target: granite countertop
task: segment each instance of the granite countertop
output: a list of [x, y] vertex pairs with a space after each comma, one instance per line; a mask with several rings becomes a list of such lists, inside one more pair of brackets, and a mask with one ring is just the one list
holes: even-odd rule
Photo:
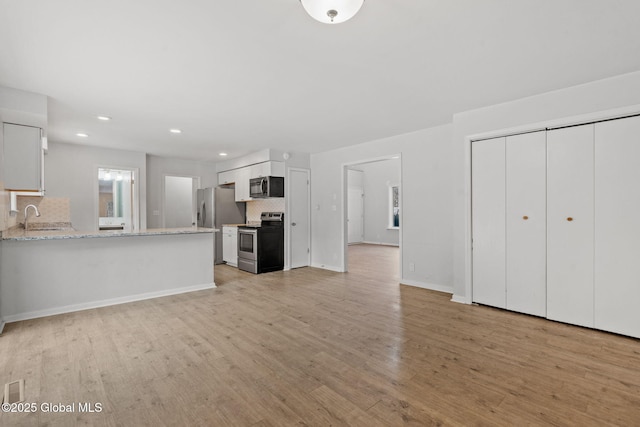
[[66, 239], [89, 238], [122, 237], [142, 236], [165, 235], [191, 234], [210, 233], [220, 231], [216, 229], [192, 227], [180, 228], [160, 228], [131, 231], [115, 230], [89, 231], [77, 231], [71, 228], [60, 230], [50, 230], [26, 231], [22, 228], [15, 227], [6, 231], [2, 232], [2, 240], [51, 240]]
[[244, 226], [247, 224], [224, 224], [221, 226], [226, 227], [235, 227]]

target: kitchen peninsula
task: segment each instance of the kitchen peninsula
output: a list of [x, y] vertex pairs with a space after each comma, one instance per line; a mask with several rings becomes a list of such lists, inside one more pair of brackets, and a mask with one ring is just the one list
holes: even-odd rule
[[169, 295], [211, 288], [215, 287], [213, 272], [214, 246], [214, 228], [151, 229], [132, 232], [114, 231], [83, 232], [79, 231], [27, 231], [16, 229], [5, 231], [2, 236], [0, 266], [0, 308], [4, 321], [9, 322]]

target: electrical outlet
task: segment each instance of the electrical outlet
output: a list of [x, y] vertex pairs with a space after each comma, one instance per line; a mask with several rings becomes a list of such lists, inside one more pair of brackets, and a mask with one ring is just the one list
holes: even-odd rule
[[412, 262], [410, 262], [409, 265], [409, 271], [414, 272], [415, 270], [415, 264]]

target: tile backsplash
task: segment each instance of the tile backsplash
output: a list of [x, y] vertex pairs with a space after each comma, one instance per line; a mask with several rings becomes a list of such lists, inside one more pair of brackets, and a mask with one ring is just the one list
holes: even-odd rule
[[18, 196], [17, 201], [17, 205], [18, 211], [16, 217], [17, 223], [24, 223], [24, 210], [27, 205], [32, 204], [38, 207], [41, 216], [37, 218], [32, 210], [29, 211], [29, 223], [47, 223], [70, 222], [70, 198], [65, 198], [22, 196]]
[[260, 216], [262, 212], [285, 212], [285, 198], [271, 198], [269, 199], [254, 200], [252, 201], [246, 202], [246, 217], [247, 222], [254, 221], [260, 221]]

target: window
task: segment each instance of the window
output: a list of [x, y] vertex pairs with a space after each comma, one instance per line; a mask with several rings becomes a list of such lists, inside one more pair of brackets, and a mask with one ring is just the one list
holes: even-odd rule
[[400, 189], [399, 185], [389, 185], [389, 229], [398, 229], [400, 225], [399, 212], [399, 205]]

